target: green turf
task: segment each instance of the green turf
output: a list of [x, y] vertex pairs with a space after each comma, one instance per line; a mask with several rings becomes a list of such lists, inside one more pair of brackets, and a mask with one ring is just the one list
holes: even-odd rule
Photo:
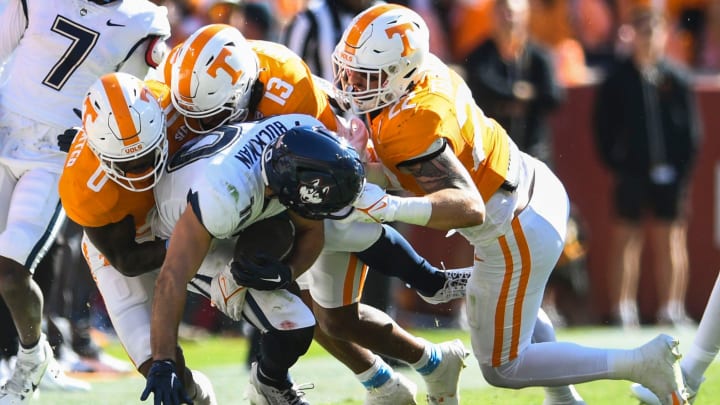
[[[220, 405], [245, 403], [243, 396], [246, 387], [247, 375], [244, 365], [247, 343], [244, 339], [213, 337], [196, 341], [183, 343], [188, 362], [191, 366], [206, 373], [213, 381]], [[314, 344], [310, 351], [291, 371], [297, 383], [313, 382], [316, 388], [307, 391], [307, 397], [313, 405], [332, 404], [362, 404], [364, 393], [363, 389], [351, 373]], [[140, 403], [139, 398], [145, 381], [137, 375], [115, 379], [106, 379], [92, 382], [93, 390], [87, 393], [42, 392], [36, 404], [99, 404], [120, 405]], [[543, 389], [506, 390], [490, 387], [484, 380], [475, 361], [471, 356], [461, 378], [461, 403], [468, 405], [490, 405], [543, 404]], [[628, 334], [613, 328], [573, 328], [559, 331], [559, 339], [573, 341], [587, 345], [620, 348], [633, 347], [651, 338], [661, 330], [653, 328], [647, 328]], [[638, 404], [630, 395], [628, 382], [606, 380], [582, 384], [576, 387], [589, 405], [604, 405]], [[712, 382], [720, 381], [720, 365], [716, 361], [706, 375], [708, 382], [704, 384], [695, 405], [711, 405], [720, 404], [720, 385]], [[441, 341], [459, 337], [469, 346], [469, 337], [466, 332], [454, 330], [423, 330], [416, 333], [432, 341]], [[398, 369], [418, 384], [420, 388], [419, 403], [423, 403], [422, 380], [415, 372], [407, 368]], [[681, 350], [691, 342], [694, 330], [672, 332], [681, 339]], [[119, 346], [112, 345], [107, 348], [110, 353], [122, 358], [125, 354]]]

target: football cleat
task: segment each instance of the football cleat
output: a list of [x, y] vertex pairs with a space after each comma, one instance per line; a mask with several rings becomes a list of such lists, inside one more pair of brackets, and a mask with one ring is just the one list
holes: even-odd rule
[[258, 377], [259, 370], [257, 361], [251, 365], [249, 386], [247, 396], [251, 405], [310, 405], [304, 398], [304, 389], [314, 388], [314, 384], [297, 386], [292, 385], [284, 389], [279, 389], [261, 382]]
[[218, 405], [218, 404], [215, 392], [211, 382], [206, 375], [196, 370], [192, 370], [191, 373], [195, 384], [196, 392], [192, 402], [196, 405]]
[[88, 382], [68, 376], [54, 357], [49, 363], [47, 369], [40, 382], [39, 386], [42, 390], [53, 391], [77, 392], [88, 391], [92, 388]]
[[448, 302], [452, 300], [465, 297], [466, 293], [466, 288], [468, 280], [472, 274], [472, 267], [467, 267], [463, 268], [444, 270], [443, 273], [445, 274], [446, 280], [444, 286], [440, 289], [432, 296], [424, 296], [418, 292], [418, 295], [425, 301], [431, 304], [439, 304]]
[[[634, 396], [643, 404], [648, 405], [662, 405], [655, 394], [647, 388], [642, 385], [634, 382], [631, 386], [631, 391]], [[686, 382], [686, 389], [688, 396], [688, 403], [693, 404], [697, 395], [699, 388], [699, 383], [696, 387]]]
[[679, 341], [671, 336], [660, 334], [654, 339], [637, 349], [639, 359], [634, 368], [630, 379], [646, 387], [653, 392], [661, 405], [668, 405], [687, 404], [688, 393], [684, 384], [679, 362], [681, 356], [678, 349]]
[[458, 405], [460, 398], [458, 385], [460, 372], [466, 367], [464, 361], [470, 354], [465, 348], [463, 343], [458, 339], [451, 341], [442, 343], [438, 345], [442, 354], [442, 358], [437, 368], [427, 375], [423, 375], [427, 388], [427, 401], [429, 405]]
[[417, 388], [416, 384], [400, 373], [393, 373], [393, 376], [380, 387], [369, 389], [367, 393], [364, 405], [416, 405], [417, 403], [415, 398], [417, 393]]
[[29, 403], [37, 389], [43, 376], [48, 368], [48, 366], [53, 359], [53, 352], [43, 333], [36, 347], [30, 352], [21, 349], [18, 353], [17, 360], [12, 376], [9, 379], [0, 389], [0, 405], [16, 405]]

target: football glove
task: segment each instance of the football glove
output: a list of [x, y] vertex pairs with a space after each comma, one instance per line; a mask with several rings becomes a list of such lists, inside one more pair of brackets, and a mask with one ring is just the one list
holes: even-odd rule
[[381, 223], [390, 222], [394, 220], [397, 204], [393, 203], [391, 196], [387, 194], [385, 190], [374, 184], [370, 183], [366, 183], [361, 194], [353, 204], [354, 210], [349, 216], [341, 220], [341, 222], [352, 222]]
[[247, 289], [244, 285], [238, 285], [232, 272], [232, 263], [227, 264], [229, 265], [224, 266], [223, 270], [213, 277], [210, 282], [209, 292], [212, 305], [232, 319], [238, 321], [242, 320], [242, 311], [244, 306]]
[[79, 132], [80, 128], [74, 127], [65, 130], [62, 134], [57, 135], [57, 144], [59, 148], [62, 152], [68, 152], [74, 139], [78, 132]]
[[154, 405], [178, 405], [182, 403], [193, 404], [193, 401], [188, 397], [181, 380], [177, 374], [175, 362], [171, 360], [157, 360], [153, 362], [146, 380], [146, 386], [140, 398], [143, 402], [149, 397], [150, 393], [154, 393]]
[[259, 290], [273, 290], [285, 288], [289, 285], [292, 280], [292, 270], [288, 265], [273, 257], [260, 253], [251, 258], [243, 256], [234, 260], [231, 264], [231, 273], [236, 283], [239, 285]]
[[350, 222], [383, 223], [397, 221], [424, 226], [428, 224], [432, 213], [432, 204], [428, 198], [424, 197], [400, 197], [387, 194], [385, 190], [374, 184], [370, 183], [366, 183], [361, 194], [353, 204], [354, 210], [349, 216], [339, 221], [345, 223]]

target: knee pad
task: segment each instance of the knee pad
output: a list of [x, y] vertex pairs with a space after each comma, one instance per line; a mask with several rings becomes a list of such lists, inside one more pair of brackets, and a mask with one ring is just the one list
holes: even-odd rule
[[[304, 328], [291, 330], [271, 330], [262, 334], [260, 338], [261, 346], [260, 355], [263, 361], [263, 365], [267, 364], [271, 367], [277, 369], [289, 369], [297, 360], [301, 356], [307, 352], [313, 339], [314, 327], [308, 327]], [[277, 349], [282, 347], [282, 351]]]

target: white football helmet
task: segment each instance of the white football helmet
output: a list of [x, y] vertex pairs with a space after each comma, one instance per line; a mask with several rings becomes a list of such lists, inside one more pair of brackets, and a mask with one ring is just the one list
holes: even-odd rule
[[89, 147], [99, 160], [102, 169], [108, 177], [124, 188], [133, 191], [144, 191], [154, 187], [163, 173], [168, 154], [168, 141], [166, 135], [166, 122], [163, 110], [155, 97], [139, 78], [123, 73], [110, 73], [99, 78], [90, 88], [83, 102], [82, 113], [83, 128], [87, 136]]
[[[379, 4], [368, 9], [356, 16], [345, 31], [333, 54], [333, 60], [335, 83], [340, 89], [339, 93], [349, 101], [355, 114], [361, 114], [379, 109], [393, 103], [406, 94], [423, 78], [424, 72], [423, 65], [429, 56], [429, 30], [423, 19], [415, 12], [408, 8], [393, 4]], [[357, 83], [350, 80], [350, 76], [365, 78], [366, 88], [355, 87]]]
[[[170, 60], [172, 66], [170, 83], [172, 103], [185, 116], [188, 128], [197, 133], [206, 133], [228, 122], [244, 121], [249, 113], [249, 104], [252, 88], [258, 77], [258, 57], [239, 30], [231, 26], [223, 24], [212, 24], [201, 28], [188, 38]], [[202, 122], [187, 121], [189, 117], [198, 120], [217, 117], [208, 128], [202, 128]]]

